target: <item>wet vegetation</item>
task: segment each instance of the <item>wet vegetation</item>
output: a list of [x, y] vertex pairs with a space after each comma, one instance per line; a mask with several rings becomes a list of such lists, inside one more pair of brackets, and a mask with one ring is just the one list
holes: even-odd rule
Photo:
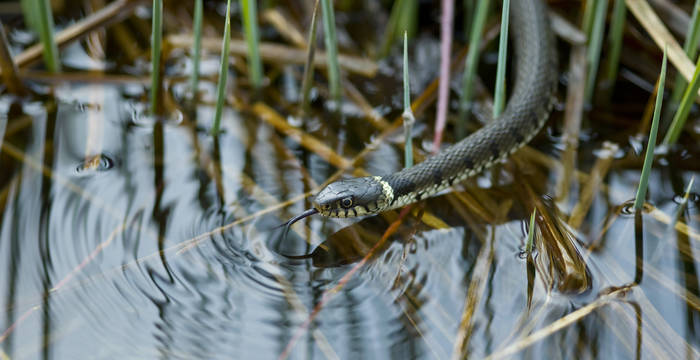
[[548, 1], [559, 57], [557, 105], [546, 126], [529, 144], [506, 161], [436, 197], [380, 215], [356, 219], [307, 218], [292, 226], [287, 237], [278, 225], [311, 207], [312, 196], [324, 185], [343, 177], [387, 174], [418, 162], [481, 127], [507, 100], [513, 55], [499, 52], [499, 34], [509, 27], [500, 21], [509, 1], [471, 0], [450, 2], [407, 0], [386, 1], [302, 0], [268, 1], [23, 0], [0, 5], [0, 358], [363, 358], [700, 358], [700, 200], [695, 179], [700, 172], [700, 61], [698, 54], [700, 0], [624, 0]]

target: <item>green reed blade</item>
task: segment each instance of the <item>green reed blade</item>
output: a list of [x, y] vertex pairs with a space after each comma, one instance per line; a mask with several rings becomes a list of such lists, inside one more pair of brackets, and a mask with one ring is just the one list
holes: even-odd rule
[[230, 35], [230, 4], [231, 0], [227, 0], [224, 34], [222, 42], [221, 63], [219, 74], [219, 79], [217, 87], [217, 96], [214, 120], [212, 128], [210, 132], [213, 135], [217, 135], [220, 130], [220, 125], [225, 99], [227, 81], [229, 57]]
[[20, 4], [25, 23], [26, 26], [39, 34], [39, 25], [38, 15], [36, 11], [33, 10], [37, 8], [37, 0], [20, 0]]
[[491, 0], [479, 0], [473, 18], [469, 41], [469, 48], [465, 62], [465, 68], [462, 80], [462, 92], [460, 98], [460, 108], [459, 106], [460, 115], [456, 125], [457, 138], [460, 139], [466, 136], [466, 125], [467, 117], [472, 99], [473, 84], [478, 64], [481, 42]]
[[256, 0], [240, 0], [245, 32], [244, 30], [248, 51], [248, 67], [251, 84], [256, 90], [262, 85], [262, 64], [259, 51], [259, 38], [258, 33]]
[[608, 5], [608, 0], [597, 0], [591, 33], [591, 37], [589, 39], [589, 49], [587, 62], [588, 64], [588, 69], [586, 85], [584, 95], [585, 102], [589, 103], [591, 102], [596, 85], [596, 79], [599, 65], [603, 39], [606, 12]]
[[528, 235], [526, 245], [526, 251], [529, 255], [531, 253], [533, 248], [534, 238], [535, 230], [536, 232], [535, 226], [536, 208], [534, 208], [532, 213], [530, 219]]
[[594, 13], [597, 3], [601, 0], [586, 0], [582, 21], [582, 30], [588, 39], [590, 39], [592, 27], [593, 27]]
[[403, 78], [404, 100], [404, 111], [402, 116], [403, 118], [404, 132], [405, 144], [404, 148], [405, 152], [405, 167], [408, 168], [413, 166], [413, 156], [412, 133], [413, 124], [415, 123], [415, 118], [412, 112], [410, 97], [410, 86], [408, 62], [407, 43], [407, 32], [404, 32], [403, 57]]
[[608, 59], [606, 72], [604, 77], [605, 81], [610, 87], [614, 86], [616, 80], [619, 67], [619, 61], [622, 44], [625, 21], [626, 21], [626, 7], [625, 0], [615, 0], [614, 3], [609, 37], [610, 47], [610, 51]]
[[302, 84], [302, 108], [304, 112], [308, 112], [310, 101], [310, 91], [312, 83], [313, 73], [313, 62], [315, 53], [316, 43], [317, 22], [316, 20], [318, 9], [319, 0], [316, 0], [314, 5], [307, 44], [307, 57], [304, 69], [304, 72]]
[[190, 81], [190, 85], [192, 90], [193, 99], [197, 98], [199, 75], [200, 70], [201, 48], [202, 21], [203, 11], [203, 0], [195, 0], [193, 20], [193, 27], [194, 37], [192, 53], [192, 60], [193, 68]]
[[[698, 43], [700, 35], [700, 0], [696, 0], [692, 13], [690, 25], [686, 34], [684, 45], [684, 50], [691, 60], [697, 56]], [[670, 111], [675, 108], [682, 98], [683, 92], [687, 85], [687, 83], [682, 75], [677, 75], [673, 90], [672, 91], [670, 99], [670, 105], [667, 109], [666, 117], [670, 117]]]
[[36, 24], [43, 47], [43, 58], [49, 71], [55, 73], [61, 71], [58, 49], [55, 41], [54, 30], [54, 24], [52, 11], [49, 0], [35, 0], [34, 4], [36, 4], [37, 14], [33, 21], [37, 22]]
[[695, 70], [690, 84], [687, 86], [678, 109], [675, 114], [672, 122], [663, 140], [664, 145], [672, 145], [677, 141], [685, 124], [692, 105], [699, 89], [700, 89], [700, 57], [696, 63]]
[[666, 49], [665, 49], [658, 86], [656, 100], [648, 142], [646, 153], [639, 184], [634, 204], [634, 208], [637, 210], [641, 210], [645, 200], [648, 184], [648, 178], [649, 178], [653, 161], [660, 114], [662, 105], [666, 74], [667, 58]]
[[338, 61], [337, 39], [335, 25], [334, 10], [330, 0], [321, 0], [324, 30], [325, 42], [327, 56], [329, 84], [331, 97], [336, 101], [340, 101], [340, 75]]
[[499, 48], [497, 70], [495, 91], [493, 109], [493, 119], [497, 118], [503, 111], [505, 104], [505, 81], [506, 61], [508, 37], [509, 11], [510, 0], [504, 0], [501, 19], [501, 23], [499, 43]]
[[407, 32], [409, 37], [411, 37], [415, 34], [416, 28], [417, 6], [419, 1], [415, 0], [398, 0], [394, 2], [386, 28], [384, 32], [382, 43], [378, 54], [380, 58], [385, 57], [389, 52], [393, 43], [401, 32]]
[[151, 46], [151, 60], [152, 64], [151, 75], [150, 104], [152, 113], [159, 113], [159, 108], [160, 74], [160, 61], [162, 38], [162, 17], [163, 5], [162, 0], [153, 0]]

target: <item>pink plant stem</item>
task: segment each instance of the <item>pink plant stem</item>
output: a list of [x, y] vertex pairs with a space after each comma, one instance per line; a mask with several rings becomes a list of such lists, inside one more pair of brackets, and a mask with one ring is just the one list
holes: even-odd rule
[[454, 0], [442, 0], [441, 32], [440, 77], [438, 93], [437, 115], [436, 119], [435, 130], [433, 145], [433, 153], [438, 153], [440, 149], [440, 145], [446, 122], [446, 116], [449, 97], [450, 64], [454, 7]]

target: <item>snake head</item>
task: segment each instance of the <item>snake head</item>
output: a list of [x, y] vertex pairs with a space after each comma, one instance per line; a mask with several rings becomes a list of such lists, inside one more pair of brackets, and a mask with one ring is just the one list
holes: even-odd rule
[[390, 185], [378, 176], [354, 178], [334, 182], [328, 185], [318, 193], [313, 202], [313, 206], [321, 215], [331, 217], [353, 217], [378, 213], [385, 210], [391, 202], [393, 198], [393, 191]]

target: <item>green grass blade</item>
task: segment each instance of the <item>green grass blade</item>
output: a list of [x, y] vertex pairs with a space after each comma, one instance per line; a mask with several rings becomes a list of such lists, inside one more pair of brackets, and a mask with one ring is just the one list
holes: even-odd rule
[[308, 111], [310, 102], [310, 91], [312, 82], [314, 65], [313, 62], [315, 51], [317, 25], [316, 16], [317, 18], [319, 0], [316, 0], [314, 5], [308, 38], [307, 58], [306, 60], [302, 84], [302, 108], [304, 112]]
[[413, 156], [412, 133], [412, 129], [415, 119], [411, 109], [410, 92], [410, 86], [407, 49], [407, 32], [404, 32], [403, 57], [403, 78], [404, 100], [404, 111], [402, 116], [403, 118], [405, 140], [405, 144], [404, 148], [405, 152], [405, 167], [408, 168], [413, 166]]
[[190, 83], [194, 99], [197, 98], [198, 87], [201, 55], [201, 35], [202, 27], [203, 5], [203, 0], [195, 0], [194, 8], [193, 25], [194, 39], [192, 53], [192, 60], [193, 68]]
[[535, 226], [536, 208], [534, 208], [530, 218], [529, 229], [528, 235], [526, 243], [526, 251], [529, 255], [532, 252], [534, 240]]
[[649, 177], [654, 157], [654, 152], [658, 128], [660, 113], [662, 105], [666, 74], [667, 58], [666, 49], [665, 49], [658, 86], [656, 100], [648, 142], [646, 153], [639, 184], [634, 204], [634, 208], [637, 210], [641, 210], [645, 200]]
[[412, 37], [415, 33], [416, 29], [416, 23], [418, 4], [418, 0], [398, 0], [394, 2], [386, 28], [384, 32], [382, 43], [378, 54], [380, 58], [385, 57], [389, 52], [394, 41], [398, 38], [398, 34], [404, 32], [408, 32], [408, 37]]
[[686, 89], [678, 109], [675, 114], [672, 122], [663, 140], [664, 145], [673, 145], [678, 139], [684, 126], [694, 100], [697, 95], [698, 89], [700, 89], [700, 57], [697, 62], [691, 82]]
[[336, 34], [334, 12], [333, 7], [330, 0], [321, 0], [324, 29], [325, 43], [327, 56], [329, 84], [331, 97], [336, 101], [340, 101], [340, 75], [338, 61], [337, 39]]
[[582, 22], [582, 30], [586, 35], [589, 40], [590, 38], [590, 33], [593, 26], [593, 21], [594, 17], [593, 17], [597, 3], [601, 0], [586, 0]]
[[151, 59], [152, 63], [151, 76], [150, 103], [152, 113], [159, 113], [159, 106], [160, 74], [160, 61], [162, 38], [162, 13], [163, 7], [162, 0], [153, 0], [151, 46]]
[[688, 201], [690, 192], [693, 186], [694, 182], [694, 175], [690, 181], [687, 187], [683, 197], [677, 208], [674, 213], [672, 222], [669, 224], [672, 229], [680, 219], [683, 212], [684, 211]]
[[253, 87], [257, 89], [262, 85], [262, 64], [259, 51], [259, 38], [258, 33], [256, 0], [240, 0], [244, 25], [246, 42], [248, 47], [248, 65], [250, 80]]
[[227, 4], [226, 13], [224, 34], [222, 42], [221, 63], [219, 74], [219, 79], [217, 87], [217, 96], [214, 121], [211, 131], [211, 135], [217, 135], [220, 130], [220, 125], [225, 99], [227, 81], [229, 57], [230, 37], [230, 4], [231, 0], [227, 0]]
[[494, 119], [501, 115], [505, 105], [505, 76], [506, 66], [507, 46], [508, 40], [509, 8], [510, 0], [504, 0], [501, 19], [501, 23], [499, 43], [499, 48], [497, 70], [496, 82], [493, 109], [493, 115]]
[[59, 58], [57, 45], [55, 41], [54, 30], [54, 24], [52, 11], [49, 0], [36, 0], [38, 17], [33, 20], [39, 22], [37, 23], [39, 35], [43, 46], [43, 57], [47, 67], [50, 72], [56, 73], [61, 71], [61, 67]]
[[481, 42], [491, 0], [479, 0], [473, 17], [472, 26], [470, 33], [468, 54], [465, 60], [465, 68], [462, 81], [462, 92], [460, 98], [460, 115], [456, 127], [457, 138], [460, 139], [466, 136], [466, 125], [467, 117], [470, 106], [472, 100], [473, 84], [478, 64]]
[[593, 93], [595, 89], [597, 74], [599, 65], [602, 46], [606, 12], [608, 5], [608, 0], [597, 0], [591, 33], [591, 37], [589, 39], [589, 49], [587, 62], [588, 64], [588, 69], [586, 85], [584, 95], [585, 102], [589, 103], [592, 101]]
[[624, 26], [626, 19], [626, 7], [625, 0], [616, 0], [614, 1], [612, 18], [609, 37], [610, 49], [605, 77], [605, 81], [610, 87], [614, 86], [616, 80], [619, 67], [619, 61], [622, 44]]
[[33, 10], [37, 8], [37, 0], [20, 0], [21, 9], [24, 19], [26, 26], [38, 33], [40, 32], [39, 26], [38, 13]]

